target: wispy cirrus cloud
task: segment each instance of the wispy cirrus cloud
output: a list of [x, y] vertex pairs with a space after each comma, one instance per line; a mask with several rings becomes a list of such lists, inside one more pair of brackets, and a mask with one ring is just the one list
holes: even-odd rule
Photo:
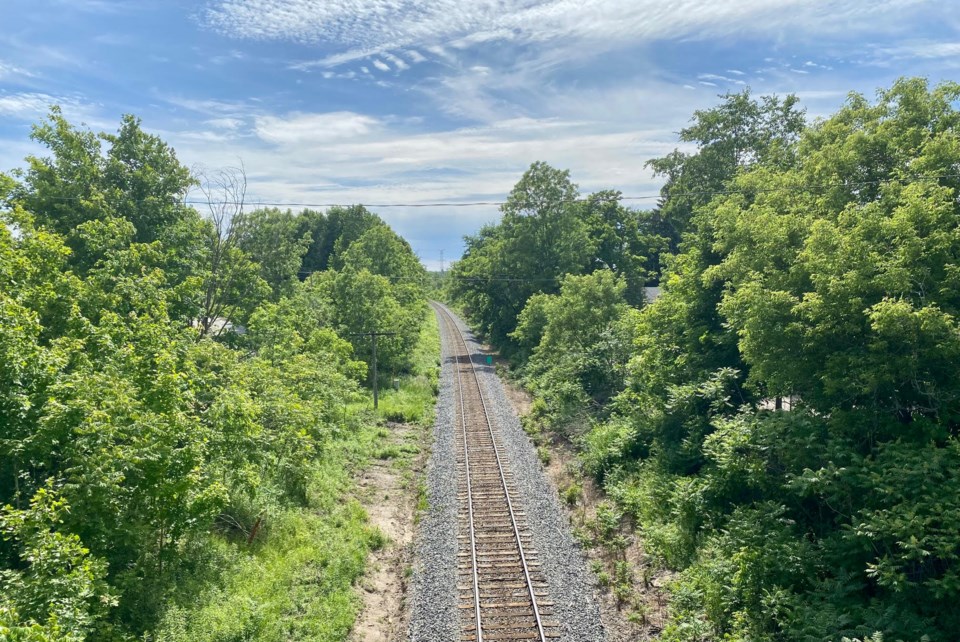
[[705, 3], [699, 0], [682, 0], [666, 5], [660, 0], [609, 0], [586, 3], [576, 0], [434, 0], [426, 4], [418, 0], [355, 0], [351, 2], [319, 2], [315, 0], [212, 0], [201, 14], [201, 23], [227, 36], [259, 40], [282, 40], [335, 46], [336, 52], [306, 65], [333, 66], [398, 49], [444, 45], [464, 47], [497, 40], [540, 44], [558, 42], [574, 50], [574, 44], [589, 41], [594, 51], [612, 49], [627, 43], [689, 37], [710, 38], [749, 34], [769, 36], [771, 30], [852, 32], [873, 27], [886, 16], [893, 19], [907, 9], [923, 6], [922, 0], [721, 0]]
[[12, 78], [35, 78], [37, 75], [21, 67], [0, 59], [0, 80], [8, 80]]
[[698, 80], [703, 81], [709, 81], [713, 83], [724, 83], [740, 85], [746, 85], [745, 81], [739, 78], [734, 78], [717, 74], [707, 73], [697, 75]]
[[36, 121], [44, 117], [54, 105], [60, 106], [64, 113], [69, 118], [99, 124], [102, 120], [97, 116], [98, 106], [84, 101], [78, 97], [66, 96], [56, 96], [40, 92], [14, 92], [10, 93], [0, 93], [0, 115], [16, 119], [28, 121]]
[[960, 41], [932, 41], [926, 40], [902, 43], [892, 47], [882, 47], [877, 51], [882, 57], [900, 60], [907, 59], [919, 59], [928, 60], [954, 58], [960, 57]]
[[398, 71], [404, 71], [410, 68], [410, 65], [400, 58], [392, 54], [385, 52], [383, 55], [385, 59], [393, 65]]
[[[60, 103], [72, 122], [112, 131], [121, 112], [138, 113], [147, 127], [172, 143], [188, 164], [233, 165], [241, 157], [249, 172], [251, 193], [262, 200], [313, 202], [398, 202], [500, 200], [532, 160], [542, 160], [570, 171], [586, 192], [609, 187], [635, 193], [655, 192], [658, 185], [643, 162], [671, 151], [693, 111], [716, 105], [717, 95], [750, 85], [755, 95], [797, 92], [813, 118], [834, 112], [850, 89], [869, 94], [904, 74], [925, 75], [935, 82], [956, 71], [960, 52], [950, 0], [658, 0], [199, 0], [2, 0], [12, 26], [0, 34], [0, 166], [22, 157], [23, 148], [5, 142], [27, 137], [30, 123], [42, 118], [50, 103]], [[454, 251], [459, 236], [498, 216], [495, 208], [445, 210], [389, 208], [379, 211], [415, 244], [434, 242]]]
[[[439, 132], [424, 131], [414, 119], [372, 117], [352, 112], [292, 113], [256, 117], [252, 132], [230, 131], [166, 132], [163, 137], [173, 142], [184, 161], [215, 166], [235, 164], [240, 156], [248, 170], [250, 204], [274, 201], [279, 197], [288, 202], [389, 204], [502, 200], [523, 170], [536, 158], [570, 170], [585, 192], [614, 187], [627, 192], [656, 195], [658, 184], [641, 165], [647, 158], [664, 155], [676, 147], [670, 127], [646, 128], [627, 122], [615, 127], [588, 118], [587, 98], [560, 106], [565, 111], [583, 111], [583, 117], [514, 118]], [[404, 207], [374, 209], [418, 248], [447, 247], [449, 257], [455, 257], [461, 236], [498, 217], [497, 206], [456, 209]], [[666, 90], [661, 98], [648, 94], [648, 104], [671, 100]]]
[[379, 127], [380, 123], [376, 118], [352, 112], [342, 111], [325, 113], [294, 113], [283, 116], [260, 116], [256, 118], [255, 130], [258, 136], [266, 142], [284, 144], [308, 144], [313, 145], [354, 138], [372, 133]]

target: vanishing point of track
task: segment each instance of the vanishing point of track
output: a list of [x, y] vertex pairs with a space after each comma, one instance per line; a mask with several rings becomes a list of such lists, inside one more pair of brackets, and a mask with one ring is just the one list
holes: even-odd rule
[[544, 619], [552, 615], [552, 607], [536, 551], [532, 547], [524, 511], [518, 507], [517, 492], [497, 427], [491, 421], [472, 357], [462, 332], [450, 313], [443, 306], [435, 305], [447, 335], [453, 339], [456, 363], [456, 398], [458, 406], [457, 451], [459, 518], [458, 584], [461, 618], [461, 639], [465, 641], [524, 640], [546, 640], [559, 637], [558, 624]]

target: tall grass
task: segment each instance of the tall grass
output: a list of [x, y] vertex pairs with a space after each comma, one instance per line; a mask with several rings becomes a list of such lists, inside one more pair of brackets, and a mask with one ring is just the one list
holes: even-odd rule
[[418, 343], [412, 357], [412, 367], [410, 373], [399, 376], [399, 389], [395, 390], [392, 385], [393, 377], [388, 375], [381, 380], [382, 392], [379, 402], [380, 417], [388, 421], [424, 424], [432, 423], [434, 402], [439, 388], [440, 338], [438, 322], [432, 309], [428, 309], [425, 314]]

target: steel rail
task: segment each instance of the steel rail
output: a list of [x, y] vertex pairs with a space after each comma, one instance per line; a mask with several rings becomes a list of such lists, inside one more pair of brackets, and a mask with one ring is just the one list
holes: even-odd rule
[[[469, 455], [468, 451], [466, 410], [463, 391], [462, 372], [460, 366], [460, 355], [457, 354], [457, 384], [459, 396], [462, 432], [464, 443], [464, 455], [468, 501], [469, 525], [471, 555], [473, 574], [474, 598], [474, 604], [477, 633], [477, 642], [483, 642], [483, 635], [481, 625], [481, 618], [479, 580], [476, 547], [473, 506], [472, 485], [470, 471]], [[469, 352], [465, 350], [467, 358], [470, 358]], [[447, 319], [448, 327], [452, 323]], [[466, 346], [461, 337], [461, 342]]]
[[[453, 326], [470, 364], [470, 370], [477, 384], [478, 396], [481, 402], [481, 406], [493, 447], [499, 475], [505, 497], [524, 576], [530, 598], [538, 633], [542, 641], [547, 641], [537, 602], [512, 503], [504, 472], [499, 450], [496, 441], [476, 367], [473, 361], [463, 333], [448, 310], [441, 304], [436, 304], [436, 309], [441, 310], [448, 320], [448, 324]], [[474, 581], [477, 604], [477, 634], [478, 642], [482, 642], [482, 633], [479, 610], [479, 594], [477, 590], [478, 582], [475, 555], [475, 543], [471, 541], [471, 545], [474, 555]], [[466, 423], [464, 415], [463, 420], [463, 428], [465, 441], [464, 446], [465, 456], [467, 451], [466, 436]], [[458, 367], [458, 381], [462, 403], [462, 383], [460, 379], [460, 371]], [[472, 506], [470, 527], [472, 540], [473, 536]], [[469, 493], [469, 476], [468, 478], [468, 495]], [[460, 409], [463, 413], [463, 403]]]

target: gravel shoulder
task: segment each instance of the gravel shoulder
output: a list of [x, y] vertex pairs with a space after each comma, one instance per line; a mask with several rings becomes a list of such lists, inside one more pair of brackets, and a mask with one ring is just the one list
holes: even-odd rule
[[442, 360], [439, 391], [435, 411], [431, 455], [427, 464], [426, 491], [428, 507], [420, 523], [413, 567], [409, 633], [410, 642], [444, 642], [457, 640], [459, 636], [459, 611], [457, 601], [457, 484], [455, 446], [453, 428], [455, 404], [454, 395], [454, 365], [450, 357], [452, 349], [450, 338], [441, 332], [441, 346]]
[[[524, 431], [493, 365], [478, 365], [478, 375], [494, 421], [498, 425], [526, 515], [534, 546], [542, 562], [557, 620], [561, 623], [561, 640], [565, 642], [600, 642], [606, 639], [593, 580], [581, 548], [570, 532], [569, 523], [555, 489], [544, 472], [535, 448]], [[457, 513], [455, 456], [453, 435], [454, 421], [453, 369], [450, 360], [451, 342], [443, 336], [443, 365], [434, 432], [434, 447], [427, 471], [429, 509], [422, 523], [414, 574], [410, 637], [412, 641], [446, 642], [459, 639], [459, 616], [456, 598]], [[471, 352], [484, 354], [482, 347], [458, 318]]]

